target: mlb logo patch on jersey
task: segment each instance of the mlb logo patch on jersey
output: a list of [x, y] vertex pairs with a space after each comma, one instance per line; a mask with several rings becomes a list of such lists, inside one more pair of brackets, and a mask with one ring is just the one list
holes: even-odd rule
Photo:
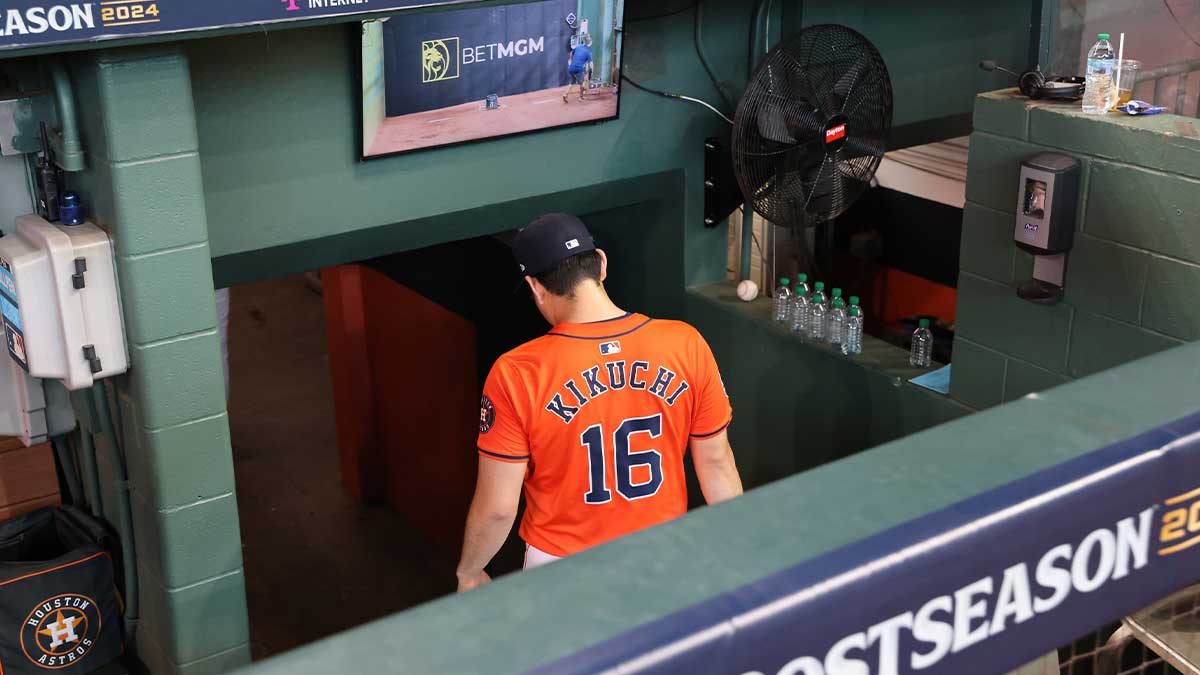
[[621, 353], [621, 345], [619, 341], [603, 342], [599, 346], [600, 352], [602, 356], [606, 356]]

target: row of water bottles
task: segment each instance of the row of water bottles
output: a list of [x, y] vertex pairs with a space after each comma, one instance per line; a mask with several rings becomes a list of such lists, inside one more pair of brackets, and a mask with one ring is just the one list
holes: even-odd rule
[[799, 274], [794, 288], [788, 278], [780, 279], [773, 301], [774, 319], [790, 327], [792, 331], [814, 341], [829, 343], [846, 355], [856, 355], [861, 353], [864, 318], [858, 296], [851, 296], [847, 307], [840, 288], [832, 288], [832, 300], [825, 294], [825, 283], [817, 281], [810, 289], [807, 274]]

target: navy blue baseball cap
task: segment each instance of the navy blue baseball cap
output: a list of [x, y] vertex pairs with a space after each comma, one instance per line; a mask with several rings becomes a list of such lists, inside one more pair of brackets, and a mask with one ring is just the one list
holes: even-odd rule
[[512, 244], [513, 253], [523, 275], [536, 276], [566, 259], [582, 253], [595, 250], [594, 239], [583, 223], [576, 216], [563, 213], [551, 213], [540, 217], [518, 232], [513, 239]]

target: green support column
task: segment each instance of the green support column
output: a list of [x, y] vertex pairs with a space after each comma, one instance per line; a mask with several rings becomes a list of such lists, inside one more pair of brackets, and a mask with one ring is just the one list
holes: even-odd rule
[[248, 629], [237, 508], [216, 321], [205, 206], [188, 61], [183, 52], [173, 47], [105, 51], [79, 57], [73, 68], [89, 168], [79, 179], [95, 220], [111, 231], [117, 248], [119, 279], [131, 359], [130, 373], [118, 380], [119, 408], [129, 466], [141, 594], [139, 620], [131, 646], [153, 673], [216, 673], [249, 662]]

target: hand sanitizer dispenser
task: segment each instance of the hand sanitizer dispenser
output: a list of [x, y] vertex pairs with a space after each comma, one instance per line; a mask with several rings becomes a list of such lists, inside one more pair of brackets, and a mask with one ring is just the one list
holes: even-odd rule
[[1020, 167], [1014, 238], [1017, 246], [1035, 255], [1033, 277], [1018, 287], [1018, 297], [1042, 304], [1054, 304], [1062, 300], [1067, 252], [1072, 247], [1077, 215], [1079, 181], [1081, 166], [1077, 159], [1060, 153], [1042, 153], [1023, 160]]

